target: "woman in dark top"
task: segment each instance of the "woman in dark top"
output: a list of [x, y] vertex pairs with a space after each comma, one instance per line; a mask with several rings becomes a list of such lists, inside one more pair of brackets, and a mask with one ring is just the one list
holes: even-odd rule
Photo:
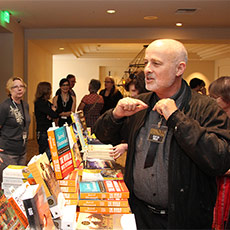
[[54, 107], [49, 101], [51, 94], [52, 90], [51, 89], [51, 84], [48, 82], [40, 82], [37, 87], [36, 93], [35, 95], [34, 108], [36, 120], [36, 126], [37, 124], [36, 131], [37, 140], [39, 147], [39, 154], [44, 154], [42, 153], [46, 152], [49, 159], [51, 160], [51, 156], [49, 148], [47, 132], [48, 128], [52, 126], [53, 119], [58, 118], [58, 115]]
[[58, 121], [57, 123], [59, 127], [63, 126], [66, 122], [70, 125], [72, 123], [71, 116], [70, 116], [72, 112], [75, 112], [76, 106], [76, 97], [72, 96], [69, 91], [70, 86], [69, 83], [68, 79], [64, 78], [60, 80], [59, 85], [61, 90], [61, 94], [54, 97], [53, 99], [53, 103], [56, 108], [56, 111], [59, 115]]
[[100, 113], [102, 114], [106, 111], [112, 108], [115, 108], [117, 104], [117, 103], [123, 96], [120, 91], [116, 88], [114, 79], [110, 76], [109, 76], [107, 77], [106, 77], [104, 82], [105, 84], [105, 89], [101, 90], [99, 94], [102, 96], [103, 96], [104, 101], [104, 105]]
[[29, 128], [30, 123], [29, 106], [27, 102], [22, 99], [26, 90], [26, 85], [21, 77], [11, 77], [6, 84], [6, 88], [9, 98], [8, 98], [0, 104], [0, 166], [0, 184], [2, 181], [2, 171], [9, 165], [26, 165], [27, 155], [26, 153]]

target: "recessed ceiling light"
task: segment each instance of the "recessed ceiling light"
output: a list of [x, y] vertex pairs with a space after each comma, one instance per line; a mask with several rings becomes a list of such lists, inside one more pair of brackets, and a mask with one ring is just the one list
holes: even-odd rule
[[144, 19], [147, 20], [157, 20], [159, 18], [156, 16], [145, 16]]
[[177, 25], [175, 26], [180, 27], [184, 25], [180, 22], [179, 22], [175, 24]]
[[60, 47], [59, 50], [63, 51], [64, 49], [64, 47]]
[[106, 11], [108, 14], [114, 14], [116, 11], [114, 9], [110, 9]]

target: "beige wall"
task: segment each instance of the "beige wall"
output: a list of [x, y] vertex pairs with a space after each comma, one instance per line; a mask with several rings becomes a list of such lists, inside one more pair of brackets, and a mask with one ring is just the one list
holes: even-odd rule
[[209, 85], [214, 79], [215, 81], [215, 62], [213, 61], [191, 61], [193, 60], [189, 61], [188, 62], [186, 70], [184, 74], [184, 79], [189, 83], [190, 80], [195, 77], [198, 78], [203, 79], [206, 84], [206, 88], [207, 90]]
[[33, 43], [33, 42], [29, 41], [28, 44], [28, 86], [27, 90], [28, 100], [30, 110], [31, 122], [30, 129], [29, 134], [30, 132], [29, 138], [34, 138], [35, 136], [35, 126], [36, 128], [34, 113], [34, 101], [37, 84], [42, 81], [47, 81], [51, 83], [52, 83], [52, 55], [38, 46]]
[[[0, 27], [2, 27], [5, 29], [6, 33], [0, 33], [0, 48], [1, 52], [0, 63], [0, 101], [4, 100], [6, 97], [5, 90], [5, 86], [6, 82], [12, 75], [17, 76], [19, 76], [25, 79], [24, 72], [24, 31], [20, 25], [11, 20], [10, 24], [6, 23], [4, 23], [1, 19], [0, 22]], [[2, 13], [0, 10], [0, 14]]]
[[[88, 88], [89, 83], [92, 78], [101, 80], [103, 89], [104, 85], [103, 80], [107, 73], [108, 76], [108, 71], [111, 71], [111, 75], [114, 75], [117, 80], [123, 76], [124, 72], [127, 68], [130, 60], [103, 59], [77, 59], [73, 56], [57, 55], [53, 57], [53, 95], [59, 87], [59, 82], [61, 78], [66, 77], [67, 73], [75, 74], [77, 83], [75, 85], [74, 90], [77, 95], [77, 105], [79, 104], [83, 96], [89, 93]], [[102, 80], [100, 77], [100, 73], [102, 73], [101, 69], [103, 69]]]

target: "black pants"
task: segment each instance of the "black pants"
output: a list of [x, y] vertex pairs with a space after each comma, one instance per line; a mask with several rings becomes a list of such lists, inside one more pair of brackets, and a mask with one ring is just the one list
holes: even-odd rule
[[37, 131], [37, 140], [39, 147], [39, 154], [43, 154], [45, 151], [47, 155], [49, 160], [51, 161], [51, 155], [48, 142], [48, 136], [46, 131]]
[[136, 223], [137, 225], [137, 229], [167, 229], [168, 221], [168, 215], [166, 214], [162, 215], [153, 213], [149, 207], [145, 203], [134, 196], [132, 196], [129, 200], [130, 206], [132, 211], [135, 215]]

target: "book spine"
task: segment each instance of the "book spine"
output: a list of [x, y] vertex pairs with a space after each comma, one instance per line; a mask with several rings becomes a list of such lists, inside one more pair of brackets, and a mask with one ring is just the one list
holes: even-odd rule
[[68, 193], [63, 193], [65, 199], [78, 199], [78, 194], [76, 193], [70, 193], [66, 192]]
[[121, 213], [123, 214], [127, 214], [131, 213], [130, 208], [128, 207], [118, 207], [120, 208], [116, 207], [81, 207], [80, 205], [80, 212], [93, 213], [111, 214], [117, 214]]
[[22, 223], [25, 228], [28, 226], [28, 222], [27, 217], [26, 217], [21, 209], [13, 198], [14, 197], [10, 197], [8, 200], [11, 206], [14, 210], [16, 214]]
[[108, 207], [106, 206], [115, 207], [129, 207], [129, 204], [127, 199], [121, 200], [85, 200], [79, 199], [79, 201], [78, 205], [81, 206], [89, 206], [93, 207], [98, 206], [104, 206]]
[[60, 165], [58, 153], [56, 143], [55, 135], [53, 130], [51, 130], [47, 132], [48, 136], [48, 140], [51, 154], [54, 168], [55, 175], [56, 179], [61, 179], [63, 178]]
[[65, 199], [65, 205], [78, 205], [78, 199]]
[[111, 192], [99, 193], [92, 193], [88, 192], [90, 193], [80, 193], [80, 199], [128, 199], [129, 197], [129, 192], [117, 192], [109, 193]]
[[67, 180], [63, 179], [65, 180], [58, 180], [58, 182], [59, 186], [70, 187], [76, 187], [76, 182], [77, 184], [76, 180]]
[[76, 193], [78, 188], [76, 187], [62, 187], [64, 186], [60, 187], [61, 191], [64, 193]]

